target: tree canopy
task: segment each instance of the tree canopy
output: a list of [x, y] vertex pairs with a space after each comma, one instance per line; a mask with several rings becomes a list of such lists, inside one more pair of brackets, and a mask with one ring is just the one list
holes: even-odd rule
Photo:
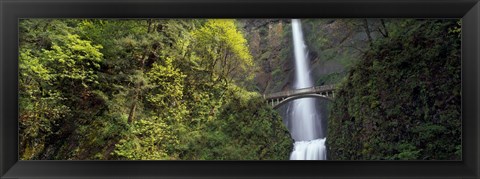
[[242, 31], [234, 19], [186, 20], [156, 20], [152, 19], [134, 20], [71, 19], [26, 19], [20, 21], [20, 45], [20, 159], [124, 159], [128, 160], [197, 159], [211, 160], [220, 159], [287, 159], [292, 142], [278, 115], [263, 101], [258, 93], [249, 91], [239, 84], [251, 82], [254, 63]]

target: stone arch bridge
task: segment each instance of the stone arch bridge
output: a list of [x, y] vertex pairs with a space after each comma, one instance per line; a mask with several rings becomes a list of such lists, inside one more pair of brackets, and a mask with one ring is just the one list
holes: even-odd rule
[[335, 87], [334, 85], [325, 85], [321, 86], [318, 86], [307, 88], [291, 90], [262, 95], [267, 102], [269, 104], [275, 109], [286, 103], [295, 99], [303, 98], [308, 97], [313, 97], [330, 100], [333, 100]]

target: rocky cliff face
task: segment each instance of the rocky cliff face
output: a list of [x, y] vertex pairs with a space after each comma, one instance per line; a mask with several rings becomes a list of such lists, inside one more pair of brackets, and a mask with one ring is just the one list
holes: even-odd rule
[[[315, 85], [335, 84], [339, 82], [345, 75], [349, 67], [355, 63], [368, 46], [369, 38], [375, 38], [381, 34], [378, 30], [381, 26], [380, 20], [367, 20], [369, 35], [366, 35], [365, 21], [358, 19], [303, 19], [302, 25], [309, 52], [309, 57], [311, 64], [311, 74], [315, 80]], [[246, 37], [249, 42], [250, 49], [258, 68], [256, 72], [256, 85], [260, 93], [270, 93], [290, 89], [292, 84], [294, 66], [292, 38], [290, 19], [243, 19], [239, 20], [243, 25]]]
[[327, 145], [330, 150], [329, 154], [331, 160], [460, 160], [462, 151], [461, 138], [461, 28], [460, 20], [454, 19], [419, 20], [415, 19], [396, 19], [389, 22], [389, 33], [388, 37], [375, 39], [367, 52], [360, 56], [360, 62], [350, 69], [347, 76], [338, 88], [329, 119]]
[[246, 37], [249, 42], [250, 50], [258, 68], [255, 76], [256, 85], [260, 93], [269, 93], [277, 91], [280, 91], [289, 85], [292, 67], [291, 55], [292, 57], [291, 50], [292, 46], [288, 34], [286, 34], [286, 29], [289, 24], [289, 20], [269, 19], [246, 19], [241, 21], [246, 26], [244, 26]]

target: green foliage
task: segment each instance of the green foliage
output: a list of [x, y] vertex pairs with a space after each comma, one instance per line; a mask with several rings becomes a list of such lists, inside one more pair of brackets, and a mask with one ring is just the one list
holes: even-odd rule
[[[223, 79], [228, 76], [229, 76], [235, 79], [253, 78], [252, 73], [249, 73], [253, 65], [252, 56], [251, 56], [247, 46], [246, 40], [238, 29], [235, 24], [235, 20], [225, 19], [215, 19], [213, 20], [209, 20], [200, 28], [192, 32], [195, 42], [192, 46], [199, 58], [197, 63], [199, 64], [208, 71], [212, 73], [214, 72], [219, 75], [218, 79], [227, 81], [228, 83], [229, 79]], [[215, 80], [218, 78], [212, 75], [211, 77]]]
[[107, 160], [115, 159], [126, 160], [205, 159], [287, 159], [292, 142], [277, 115], [260, 97], [257, 92], [247, 91], [243, 85], [251, 83], [253, 60], [248, 49], [247, 43], [235, 20], [155, 20], [151, 19], [135, 20], [70, 19], [56, 20], [33, 19], [20, 21], [19, 87], [20, 93], [20, 159], [56, 159], [69, 160], [84, 159]]
[[172, 59], [166, 59], [166, 66], [158, 65], [155, 63], [152, 68], [147, 74], [147, 78], [152, 85], [151, 88], [150, 96], [147, 96], [147, 100], [153, 104], [151, 105], [163, 110], [170, 108], [173, 108], [178, 105], [180, 105], [182, 97], [183, 97], [184, 79], [186, 76], [181, 73], [179, 69], [175, 69], [172, 65]]
[[[184, 152], [186, 156], [190, 156], [189, 159], [228, 160], [284, 160], [288, 159], [289, 153], [291, 151], [292, 141], [287, 130], [283, 125], [281, 120], [276, 112], [268, 106], [258, 94], [245, 91], [235, 86], [231, 86], [227, 101], [222, 106], [215, 120], [211, 120], [207, 121], [201, 132], [207, 135], [199, 135], [198, 132], [189, 132], [200, 139], [193, 144], [184, 143], [189, 146]], [[210, 147], [213, 150], [203, 150]]]
[[346, 74], [345, 73], [341, 73], [335, 72], [336, 73], [332, 73], [322, 76], [321, 77], [317, 79], [316, 84], [317, 85], [319, 86], [324, 85], [336, 84], [340, 82]]
[[[74, 125], [77, 121], [67, 120], [78, 106], [81, 101], [81, 97], [87, 98], [91, 93], [89, 86], [93, 86], [98, 83], [96, 73], [103, 58], [102, 54], [98, 51], [102, 48], [100, 45], [93, 45], [90, 41], [82, 40], [78, 35], [70, 34], [75, 32], [65, 24], [68, 22], [54, 21], [47, 21], [39, 20], [45, 24], [27, 20], [22, 20], [21, 26], [22, 32], [21, 46], [19, 55], [20, 103], [20, 139], [22, 159], [35, 159], [60, 148], [46, 142], [52, 140], [57, 140], [65, 134], [65, 128], [60, 127]], [[41, 32], [40, 25], [44, 25], [45, 32]], [[98, 108], [92, 107], [93, 112]]]
[[116, 148], [114, 154], [118, 156], [123, 159], [132, 160], [158, 160], [171, 159], [168, 154], [167, 147], [169, 146], [179, 144], [172, 132], [171, 126], [167, 125], [163, 120], [156, 117], [152, 117], [136, 121], [130, 126], [130, 130], [128, 134], [116, 144]]
[[461, 63], [459, 30], [450, 30], [460, 28], [456, 20], [399, 20], [389, 24], [390, 37], [376, 39], [357, 65], [353, 67], [336, 93], [336, 97], [332, 107], [327, 140], [332, 160], [373, 160], [377, 159], [388, 160], [396, 159], [405, 160], [442, 160], [461, 159]]
[[96, 82], [97, 75], [95, 74], [94, 70], [99, 68], [101, 66], [98, 64], [102, 59], [102, 55], [99, 51], [100, 48], [103, 48], [99, 45], [93, 46], [92, 47], [91, 42], [79, 39], [78, 35], [67, 34], [67, 36], [61, 37], [59, 38], [66, 41], [56, 42], [52, 42], [51, 50], [42, 50], [41, 58], [45, 61], [46, 66], [53, 67], [56, 73], [53, 73], [54, 77], [61, 79], [69, 79], [80, 80], [82, 81], [82, 85], [86, 86], [90, 82]]

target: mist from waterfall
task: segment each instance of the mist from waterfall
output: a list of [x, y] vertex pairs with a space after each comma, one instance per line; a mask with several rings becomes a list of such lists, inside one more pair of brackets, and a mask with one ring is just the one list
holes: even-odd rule
[[[325, 134], [321, 125], [322, 116], [318, 110], [315, 107], [317, 98], [301, 98], [300, 99], [294, 100], [288, 108], [287, 111], [289, 119], [287, 125], [293, 138], [295, 141], [293, 150], [290, 156], [291, 160], [326, 160]], [[309, 63], [307, 47], [304, 40], [300, 19], [292, 19], [292, 26], [295, 61], [295, 71], [294, 88], [297, 89], [312, 87], [315, 85], [314, 84], [310, 74], [310, 63]]]

